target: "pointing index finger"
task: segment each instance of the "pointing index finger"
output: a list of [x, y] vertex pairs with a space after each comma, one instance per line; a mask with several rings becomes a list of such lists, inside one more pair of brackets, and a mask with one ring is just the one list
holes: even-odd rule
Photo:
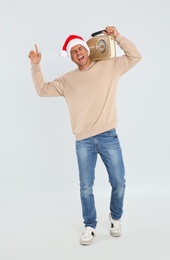
[[35, 44], [35, 49], [36, 53], [40, 53], [39, 52], [37, 44]]

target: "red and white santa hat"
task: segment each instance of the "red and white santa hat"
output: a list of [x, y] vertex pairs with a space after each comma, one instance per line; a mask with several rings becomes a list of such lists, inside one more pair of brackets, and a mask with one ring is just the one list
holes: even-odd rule
[[85, 47], [85, 48], [88, 52], [88, 54], [90, 54], [90, 50], [89, 47], [82, 37], [77, 35], [70, 35], [66, 40], [62, 48], [61, 54], [60, 52], [61, 57], [65, 57], [69, 56], [69, 57], [71, 56], [70, 53], [72, 47], [76, 45], [80, 44]]

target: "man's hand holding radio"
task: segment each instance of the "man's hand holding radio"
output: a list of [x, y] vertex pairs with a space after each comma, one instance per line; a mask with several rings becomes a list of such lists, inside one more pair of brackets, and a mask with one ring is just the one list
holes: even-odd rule
[[115, 39], [118, 35], [119, 34], [117, 30], [114, 26], [107, 26], [105, 29], [104, 34], [111, 36], [115, 37], [113, 38]]
[[41, 60], [41, 54], [38, 49], [37, 45], [35, 43], [35, 51], [33, 50], [30, 51], [28, 57], [29, 57], [32, 64], [39, 64]]

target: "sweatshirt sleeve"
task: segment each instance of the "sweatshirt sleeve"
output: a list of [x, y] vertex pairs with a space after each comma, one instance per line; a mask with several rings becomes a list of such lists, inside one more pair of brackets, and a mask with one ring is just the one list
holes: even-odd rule
[[124, 37], [119, 34], [116, 38], [117, 45], [124, 51], [124, 55], [115, 58], [116, 63], [117, 63], [120, 74], [123, 74], [129, 70], [134, 66], [140, 61], [142, 57], [135, 45], [128, 39]]
[[36, 89], [38, 95], [41, 96], [45, 97], [56, 96], [64, 96], [64, 86], [62, 82], [59, 78], [53, 81], [49, 82], [45, 82], [42, 73], [41, 68], [39, 64], [32, 64], [32, 68], [31, 69], [32, 73], [32, 77], [34, 85]]

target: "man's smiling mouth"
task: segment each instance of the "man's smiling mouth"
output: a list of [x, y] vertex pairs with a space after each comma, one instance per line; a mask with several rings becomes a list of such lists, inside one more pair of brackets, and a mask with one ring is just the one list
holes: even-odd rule
[[84, 59], [84, 56], [81, 56], [79, 57], [78, 58], [79, 61]]

